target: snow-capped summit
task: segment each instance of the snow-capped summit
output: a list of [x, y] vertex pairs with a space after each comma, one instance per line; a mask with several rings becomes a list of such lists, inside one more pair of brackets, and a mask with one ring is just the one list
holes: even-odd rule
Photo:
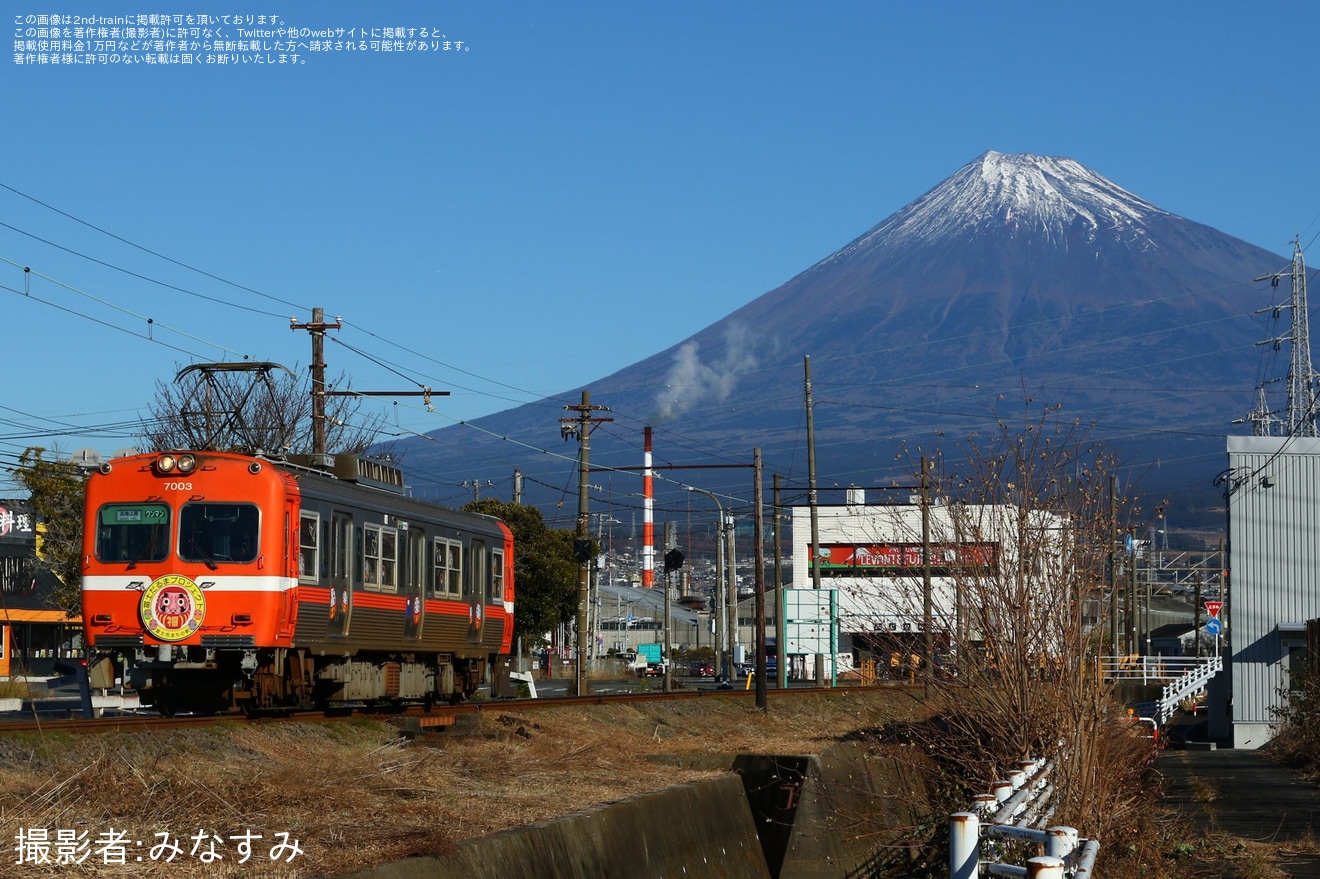
[[[1070, 418], [1098, 424], [1133, 471], [1152, 470], [1142, 491], [1161, 491], [1159, 483], [1208, 489], [1221, 463], [1226, 422], [1250, 410], [1256, 370], [1255, 342], [1264, 337], [1249, 316], [1270, 294], [1249, 280], [1282, 268], [1288, 259], [1154, 206], [1072, 159], [987, 152], [838, 251], [670, 348], [590, 383], [593, 399], [669, 433], [662, 441], [684, 443], [678, 454], [705, 443], [723, 463], [754, 447], [768, 449], [786, 473], [800, 465], [803, 355], [811, 356], [821, 468], [838, 484], [868, 485], [902, 477], [894, 458], [926, 442], [956, 448], [959, 438], [987, 429], [1004, 407], [1025, 405], [1024, 397], [1061, 406]], [[495, 438], [544, 430], [544, 406], [529, 405], [482, 420], [491, 441], [482, 446], [470, 435], [446, 448], [443, 466], [433, 443], [414, 443], [410, 465], [468, 473], [476, 461], [545, 468], [534, 455], [514, 461]], [[593, 464], [632, 465], [636, 442], [602, 436], [592, 449]], [[561, 398], [571, 406], [581, 388]]]
[[1092, 240], [1101, 235], [1149, 247], [1148, 230], [1152, 217], [1176, 217], [1140, 198], [1070, 158], [1001, 153], [990, 150], [961, 168], [947, 179], [863, 235], [831, 258], [840, 257], [883, 241], [887, 246], [928, 245], [955, 239], [965, 244], [968, 239], [990, 234], [1038, 240], [1051, 245], [1060, 245], [1080, 233], [1081, 240]]

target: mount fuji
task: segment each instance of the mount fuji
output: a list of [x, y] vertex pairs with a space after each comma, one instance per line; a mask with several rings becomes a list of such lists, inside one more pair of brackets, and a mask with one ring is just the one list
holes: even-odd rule
[[[806, 482], [804, 366], [810, 356], [818, 479], [821, 488], [911, 482], [911, 463], [895, 459], [901, 448], [941, 449], [949, 457], [962, 439], [993, 428], [997, 417], [1022, 413], [1027, 400], [1059, 406], [1117, 452], [1139, 491], [1170, 498], [1169, 520], [1211, 522], [1218, 494], [1210, 483], [1226, 462], [1224, 437], [1252, 405], [1260, 357], [1253, 345], [1273, 334], [1252, 314], [1288, 293], [1250, 280], [1285, 268], [1285, 258], [1154, 206], [1071, 159], [989, 151], [851, 242], [784, 283], [667, 350], [584, 385], [594, 404], [610, 407], [591, 439], [592, 467], [641, 465], [642, 426], [654, 426], [656, 463], [662, 465], [657, 518], [689, 501], [664, 487], [678, 481], [726, 493], [731, 508], [751, 499], [751, 476], [735, 467], [697, 472], [681, 468], [750, 462], [753, 447], [762, 448], [766, 474], [780, 473], [795, 500]], [[460, 480], [476, 476], [507, 486], [515, 467], [528, 477], [526, 500], [559, 512], [555, 524], [569, 526], [576, 510], [575, 444], [558, 443], [559, 421], [582, 397], [579, 389], [395, 445], [418, 495], [451, 499]], [[639, 510], [640, 479], [630, 471], [593, 475], [593, 510]]]

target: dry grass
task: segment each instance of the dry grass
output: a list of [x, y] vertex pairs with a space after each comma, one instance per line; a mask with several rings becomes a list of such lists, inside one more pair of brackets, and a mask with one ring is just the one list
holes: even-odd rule
[[10, 698], [29, 699], [33, 697], [33, 691], [31, 686], [26, 682], [21, 680], [5, 679], [0, 681], [0, 698]]
[[1205, 839], [1198, 859], [1200, 870], [1196, 875], [1230, 877], [1234, 879], [1286, 879], [1291, 874], [1280, 864], [1287, 861], [1276, 844], [1246, 840], [1232, 835], [1217, 833], [1209, 836]]
[[[183, 732], [31, 737], [0, 736], [0, 826], [11, 841], [2, 874], [26, 877], [182, 877], [288, 879], [339, 874], [408, 855], [445, 852], [457, 842], [710, 776], [674, 759], [708, 755], [817, 753], [847, 735], [923, 719], [926, 711], [914, 694], [883, 688], [774, 700], [767, 715], [740, 697], [511, 711], [485, 705], [479, 735], [441, 736], [437, 744], [411, 744], [388, 725], [363, 721], [311, 724], [230, 724]], [[1125, 876], [1273, 878], [1289, 857], [1314, 850], [1310, 841], [1273, 846], [1200, 832], [1155, 809], [1148, 824], [1130, 829], [1137, 844], [1117, 862]], [[75, 867], [15, 863], [17, 834], [32, 827], [48, 831], [52, 860], [59, 829], [87, 835], [87, 860]], [[97, 841], [109, 831], [127, 832], [126, 863], [106, 865]], [[205, 864], [189, 852], [199, 831], [219, 836], [221, 861]], [[281, 830], [299, 841], [303, 853], [289, 862], [272, 862], [267, 853]], [[161, 832], [183, 846], [171, 863], [150, 856]], [[261, 834], [248, 863], [239, 865], [234, 834]]]
[[[11, 841], [8, 864], [14, 865], [19, 830], [45, 829], [54, 861], [59, 830], [86, 835], [87, 857], [80, 866], [11, 865], [21, 876], [257, 877], [279, 879], [334, 874], [414, 854], [443, 852], [459, 841], [708, 776], [645, 759], [652, 755], [684, 756], [747, 753], [814, 753], [851, 730], [877, 726], [918, 709], [906, 696], [872, 690], [776, 701], [767, 715], [740, 699], [703, 699], [664, 704], [593, 706], [573, 709], [541, 708], [514, 713], [487, 706], [479, 735], [445, 738], [437, 745], [411, 745], [387, 725], [364, 722], [309, 724], [226, 724], [198, 731], [36, 738], [0, 737], [0, 825]], [[110, 831], [126, 831], [125, 864], [105, 864], [97, 843]], [[290, 863], [271, 861], [267, 852], [281, 830], [298, 839], [303, 853]], [[189, 852], [199, 831], [219, 836], [222, 860], [205, 864]], [[171, 864], [150, 856], [161, 832], [183, 846]], [[248, 863], [239, 865], [234, 834], [261, 834]]]
[[1211, 783], [1202, 777], [1196, 776], [1192, 776], [1187, 779], [1187, 783], [1192, 792], [1193, 799], [1197, 802], [1202, 803], [1206, 803], [1213, 802], [1218, 796], [1217, 788]]

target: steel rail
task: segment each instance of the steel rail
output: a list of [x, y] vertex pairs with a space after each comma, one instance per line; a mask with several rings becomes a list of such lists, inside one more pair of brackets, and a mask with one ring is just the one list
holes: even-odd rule
[[[220, 723], [329, 722], [351, 719], [386, 720], [405, 717], [448, 717], [495, 712], [538, 710], [586, 706], [719, 698], [755, 702], [755, 690], [733, 689], [701, 689], [670, 692], [609, 693], [530, 699], [487, 699], [427, 708], [417, 705], [389, 709], [378, 706], [333, 707], [325, 710], [289, 711], [253, 714], [185, 715], [166, 718], [156, 715], [121, 715], [97, 718], [55, 718], [6, 721], [0, 718], [0, 735], [40, 734], [49, 732], [78, 733], [176, 729], [205, 726]], [[891, 692], [895, 690], [923, 689], [921, 685], [903, 685], [878, 687], [798, 687], [768, 690], [769, 695], [776, 699], [807, 697], [826, 694], [841, 695]]]

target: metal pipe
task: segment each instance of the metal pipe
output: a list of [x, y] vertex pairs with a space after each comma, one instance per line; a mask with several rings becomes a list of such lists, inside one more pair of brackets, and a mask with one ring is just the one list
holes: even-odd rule
[[1073, 879], [1091, 879], [1099, 848], [1099, 842], [1095, 840], [1088, 840], [1082, 845], [1082, 850], [1073, 874]]
[[1027, 863], [1027, 876], [1031, 879], [1065, 879], [1065, 862], [1057, 857], [1041, 856], [1029, 859]]
[[961, 812], [951, 815], [949, 829], [950, 829], [949, 870], [950, 879], [975, 879], [979, 872], [979, 818], [975, 813]]
[[1074, 828], [1066, 826], [1055, 826], [1046, 829], [1045, 855], [1062, 859], [1070, 857], [1077, 848], [1079, 837], [1078, 831]]

